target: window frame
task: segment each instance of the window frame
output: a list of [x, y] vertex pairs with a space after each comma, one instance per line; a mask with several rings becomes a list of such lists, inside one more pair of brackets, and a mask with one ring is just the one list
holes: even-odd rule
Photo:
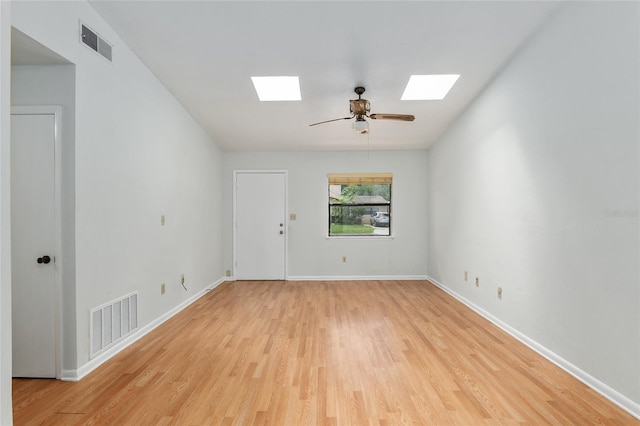
[[[356, 238], [371, 239], [387, 239], [392, 237], [393, 174], [391, 173], [328, 173], [327, 178], [327, 227], [325, 235], [331, 239], [352, 239]], [[332, 208], [337, 206], [356, 207], [361, 207], [365, 208], [376, 207], [386, 207], [389, 218], [388, 232], [384, 234], [377, 234], [373, 233], [367, 234], [331, 234], [332, 216]], [[389, 185], [389, 199], [386, 203], [374, 202], [340, 203], [332, 203], [332, 199], [337, 199], [332, 196], [331, 185], [382, 185]]]

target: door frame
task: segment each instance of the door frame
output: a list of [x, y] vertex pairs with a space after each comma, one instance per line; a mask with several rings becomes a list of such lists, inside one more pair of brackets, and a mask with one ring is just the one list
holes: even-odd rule
[[288, 204], [288, 170], [284, 169], [233, 169], [233, 179], [232, 183], [233, 187], [233, 207], [232, 219], [233, 237], [233, 255], [232, 264], [233, 278], [235, 281], [237, 274], [237, 226], [236, 228], [237, 220], [237, 176], [240, 174], [280, 174], [284, 175], [284, 211], [284, 228], [285, 232], [284, 245], [284, 280], [288, 280], [288, 233], [289, 229]]
[[61, 154], [62, 132], [62, 107], [55, 105], [42, 105], [38, 106], [11, 106], [11, 115], [54, 115], [54, 204], [53, 208], [54, 220], [54, 251], [53, 255], [54, 277], [54, 337], [55, 346], [54, 350], [55, 362], [55, 376], [57, 380], [61, 380], [62, 376], [62, 350], [63, 346], [62, 333], [62, 299], [61, 295], [62, 285], [62, 217], [61, 212], [62, 208], [61, 195], [62, 191], [61, 184], [61, 169], [62, 165]]

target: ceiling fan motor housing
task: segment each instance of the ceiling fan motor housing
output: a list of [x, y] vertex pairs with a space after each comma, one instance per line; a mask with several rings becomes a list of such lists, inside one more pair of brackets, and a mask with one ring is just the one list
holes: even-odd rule
[[370, 102], [365, 99], [356, 99], [354, 100], [350, 100], [350, 110], [353, 115], [357, 116], [368, 115], [370, 111]]

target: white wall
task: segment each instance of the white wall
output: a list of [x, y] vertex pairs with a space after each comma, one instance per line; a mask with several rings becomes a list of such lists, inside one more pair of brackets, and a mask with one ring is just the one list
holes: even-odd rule
[[[136, 57], [92, 8], [86, 2], [13, 2], [12, 23], [16, 28], [76, 65], [75, 126], [75, 275], [77, 360], [74, 368], [79, 369], [89, 361], [89, 312], [91, 308], [134, 291], [139, 291], [139, 321], [141, 327], [150, 323], [223, 277], [221, 234], [221, 152], [168, 91]], [[113, 44], [113, 63], [109, 62], [79, 42], [79, 19]], [[180, 274], [185, 274], [187, 291], [180, 285]], [[161, 283], [166, 283], [166, 295], [159, 294]], [[160, 215], [166, 215], [166, 226], [160, 226]]]
[[8, 178], [10, 171], [10, 131], [9, 127], [10, 117], [10, 41], [11, 28], [10, 21], [11, 3], [0, 1], [0, 425], [10, 425], [12, 420], [12, 410], [11, 377], [12, 373], [11, 328], [11, 266], [10, 243], [10, 182]]
[[[289, 221], [288, 240], [288, 275], [290, 279], [392, 277], [425, 277], [427, 272], [427, 226], [426, 151], [337, 151], [332, 152], [224, 153], [224, 184], [223, 199], [226, 207], [224, 214], [224, 268], [232, 271], [232, 175], [234, 169], [288, 169], [288, 189], [289, 213], [296, 213], [297, 220]], [[327, 239], [328, 207], [328, 189], [327, 174], [334, 172], [393, 172], [392, 201], [392, 239]], [[347, 256], [347, 263], [342, 263], [342, 256]]]
[[[589, 2], [566, 3], [429, 152], [429, 274], [444, 286], [535, 341], [595, 379], [614, 389], [611, 395], [640, 413], [640, 374], [639, 179], [639, 86], [639, 3]], [[497, 286], [504, 288], [503, 300], [497, 300]], [[481, 287], [475, 288], [472, 279], [479, 276]], [[470, 281], [464, 282], [464, 271], [469, 271]]]

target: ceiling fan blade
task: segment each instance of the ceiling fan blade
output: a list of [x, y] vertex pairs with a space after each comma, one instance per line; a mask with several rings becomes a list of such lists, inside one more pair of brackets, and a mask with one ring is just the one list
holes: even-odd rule
[[311, 124], [308, 126], [313, 126], [326, 123], [343, 120], [353, 119], [353, 116], [350, 117], [346, 117], [334, 119], [324, 121]]
[[378, 114], [373, 114], [369, 115], [369, 118], [374, 119], [385, 119], [389, 120], [410, 121], [414, 121], [415, 117], [413, 115], [401, 114], [392, 114], [376, 113]]

